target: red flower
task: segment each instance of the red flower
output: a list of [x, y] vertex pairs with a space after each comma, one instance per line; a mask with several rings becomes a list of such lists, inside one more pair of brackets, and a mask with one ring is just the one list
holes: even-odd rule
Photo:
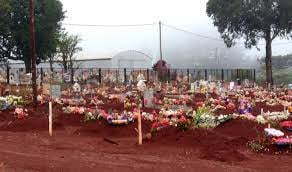
[[184, 117], [186, 116], [181, 116], [181, 118], [177, 121], [183, 123], [187, 123], [189, 121]]
[[197, 102], [196, 105], [197, 107], [201, 107], [204, 106], [204, 102]]
[[227, 109], [231, 111], [234, 111], [235, 110], [235, 106], [234, 103], [230, 103], [227, 105]]
[[279, 124], [284, 128], [291, 128], [292, 130], [292, 121], [285, 121]]

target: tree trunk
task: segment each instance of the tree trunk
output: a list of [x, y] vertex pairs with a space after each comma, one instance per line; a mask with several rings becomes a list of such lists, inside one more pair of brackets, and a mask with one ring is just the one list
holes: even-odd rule
[[274, 84], [273, 82], [272, 65], [272, 41], [270, 31], [269, 34], [266, 35], [266, 56], [265, 60], [266, 66], [266, 81], [268, 85], [272, 86]]
[[71, 56], [69, 60], [70, 60], [69, 64], [70, 62], [69, 66], [70, 64], [71, 76], [71, 81], [73, 85], [74, 81], [74, 73], [73, 64]]
[[68, 71], [68, 64], [66, 60], [66, 59], [63, 58], [62, 65], [63, 63], [64, 72], [67, 73]]
[[53, 58], [50, 54], [49, 59], [50, 67], [50, 71], [53, 72]]
[[27, 57], [29, 56], [25, 57], [24, 58], [25, 69], [26, 73], [31, 73], [31, 58], [29, 58]]

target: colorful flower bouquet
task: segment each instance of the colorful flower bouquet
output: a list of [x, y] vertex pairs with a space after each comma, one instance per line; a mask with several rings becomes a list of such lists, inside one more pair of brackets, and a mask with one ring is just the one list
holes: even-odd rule
[[284, 135], [285, 134], [281, 131], [273, 128], [265, 128], [264, 130], [266, 135], [269, 137], [283, 137]]
[[289, 118], [289, 113], [285, 112], [266, 112], [268, 113], [263, 113], [262, 115], [267, 121], [272, 122], [286, 120]]
[[292, 121], [285, 121], [281, 123], [280, 122], [281, 127], [282, 127], [290, 131], [292, 131]]
[[19, 119], [24, 119], [27, 115], [28, 117], [27, 109], [20, 108], [16, 108], [14, 112], [14, 113], [17, 117]]
[[77, 107], [67, 106], [69, 107], [64, 107], [62, 108], [64, 113], [71, 114], [77, 114], [81, 115], [85, 114], [85, 112], [87, 109], [83, 107]]
[[273, 142], [279, 146], [292, 145], [292, 138], [290, 137], [285, 137], [287, 138], [283, 137], [281, 138], [275, 138], [274, 137]]
[[134, 118], [135, 118], [133, 113], [132, 112], [128, 112], [124, 111], [124, 112], [120, 114], [118, 113], [114, 113], [110, 114], [106, 117], [106, 121], [107, 120], [109, 124], [116, 125], [123, 125], [131, 123], [129, 122], [134, 122]]
[[10, 108], [10, 107], [19, 105], [23, 103], [23, 101], [22, 97], [12, 96], [14, 95], [10, 95], [5, 97], [0, 97], [0, 110], [5, 110]]
[[169, 121], [165, 120], [161, 120], [163, 121], [159, 121], [152, 124], [151, 129], [151, 133], [156, 132], [166, 127], [170, 126], [170, 125]]

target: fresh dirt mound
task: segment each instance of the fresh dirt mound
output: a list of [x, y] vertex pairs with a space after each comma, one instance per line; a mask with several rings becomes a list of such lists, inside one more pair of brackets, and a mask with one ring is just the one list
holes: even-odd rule
[[235, 120], [231, 120], [224, 123], [219, 126], [215, 129], [217, 133], [219, 133], [227, 137], [240, 137], [248, 139], [255, 139], [258, 135], [262, 136], [263, 131], [265, 127], [266, 126], [262, 125], [256, 123], [252, 121], [237, 119]]
[[[91, 136], [110, 137], [137, 137], [137, 133], [136, 129], [138, 128], [136, 122], [128, 124], [129, 125], [113, 126], [109, 124], [104, 120], [101, 121], [93, 122], [82, 123], [80, 128], [75, 131], [74, 134], [77, 135]], [[151, 123], [146, 121], [143, 121], [142, 126], [142, 130], [145, 134], [150, 131], [151, 125]]]
[[48, 119], [46, 119], [42, 117], [29, 117], [25, 119], [19, 119], [12, 121], [6, 121], [0, 126], [0, 130], [4, 131], [19, 132], [33, 131], [37, 131], [48, 130]]
[[248, 159], [243, 154], [238, 151], [247, 141], [246, 139], [241, 137], [235, 138], [230, 138], [215, 132], [216, 131], [207, 131], [196, 129], [198, 130], [179, 131], [178, 129], [170, 127], [171, 128], [164, 129], [158, 132], [151, 141], [154, 145], [176, 146], [174, 147], [180, 146], [186, 148], [193, 149], [199, 151], [199, 157], [203, 159], [212, 160], [230, 163], [233, 162], [237, 162], [242, 161]]

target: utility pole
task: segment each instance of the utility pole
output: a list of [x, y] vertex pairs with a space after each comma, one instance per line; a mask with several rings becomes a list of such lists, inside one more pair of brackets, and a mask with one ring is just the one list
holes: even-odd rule
[[163, 59], [162, 54], [162, 39], [161, 26], [162, 24], [160, 20], [159, 23], [159, 46], [160, 54], [160, 58], [159, 63], [160, 61], [159, 67], [160, 69], [158, 71], [158, 77], [160, 74], [161, 78], [159, 78], [163, 80], [163, 70], [162, 57]]
[[33, 98], [33, 103], [35, 110], [37, 107], [37, 92], [36, 75], [36, 57], [35, 40], [35, 24], [34, 7], [34, 0], [29, 0], [29, 5], [30, 23], [30, 48], [31, 58], [32, 76], [32, 80]]
[[161, 26], [162, 24], [160, 20], [159, 23], [159, 37], [160, 51], [160, 59], [162, 62], [162, 39]]

